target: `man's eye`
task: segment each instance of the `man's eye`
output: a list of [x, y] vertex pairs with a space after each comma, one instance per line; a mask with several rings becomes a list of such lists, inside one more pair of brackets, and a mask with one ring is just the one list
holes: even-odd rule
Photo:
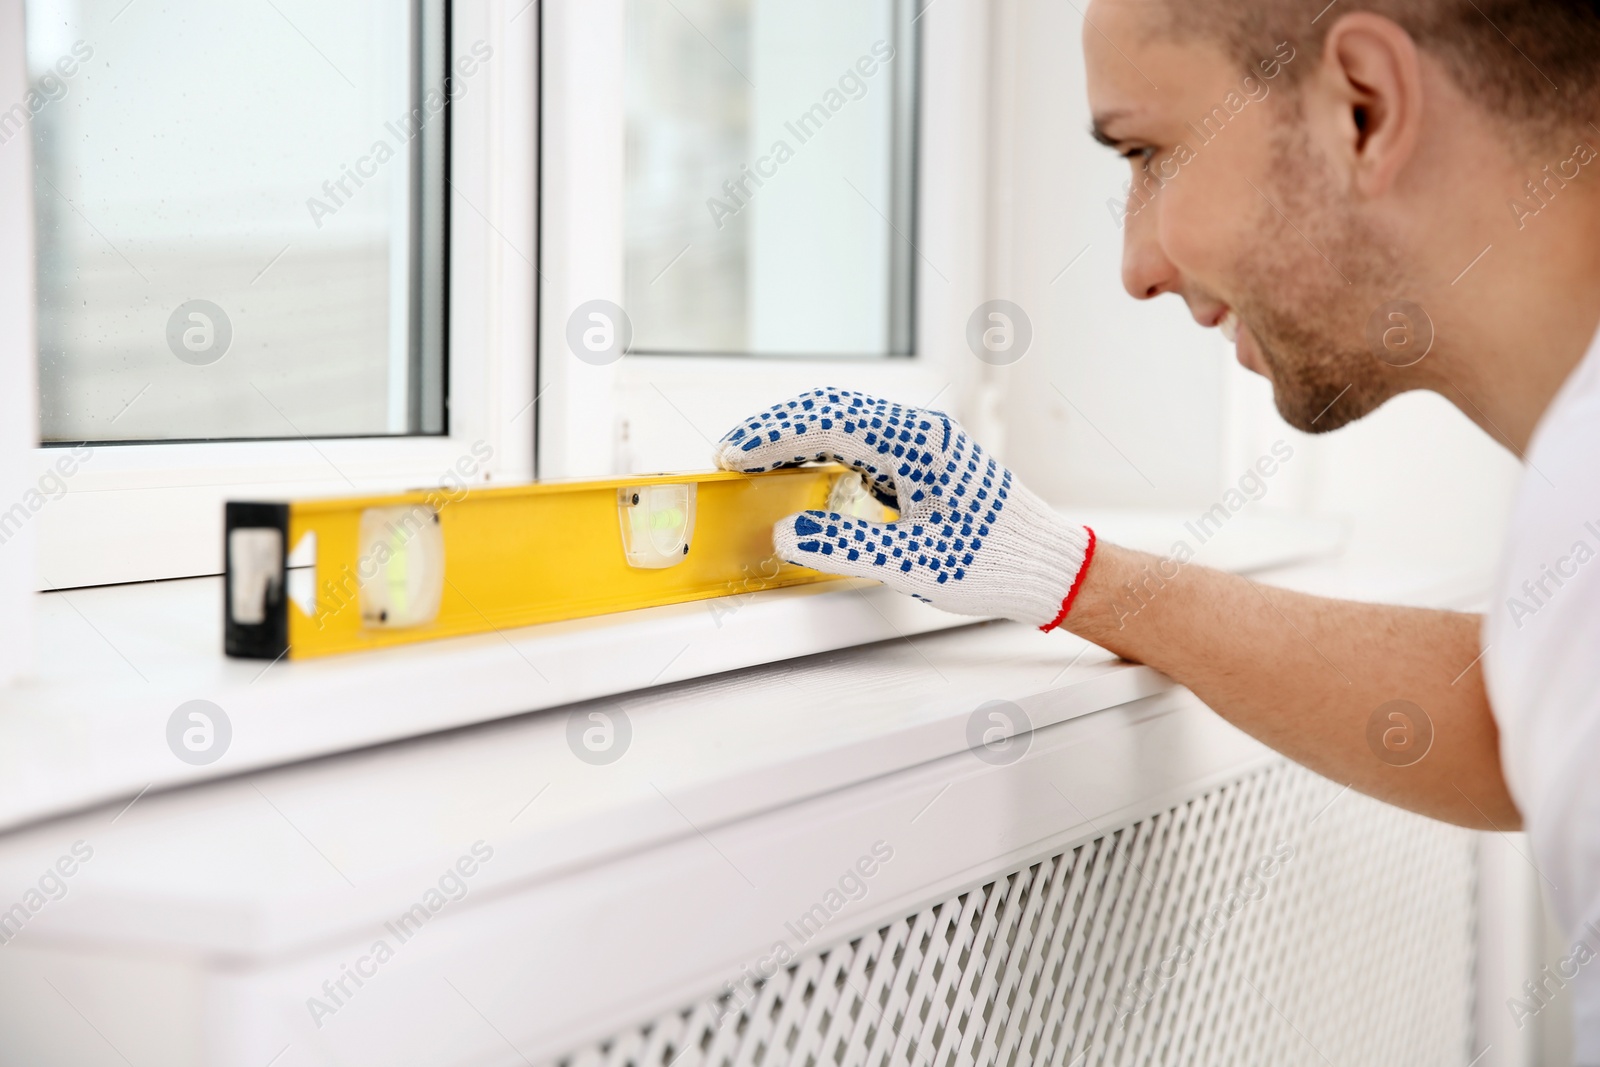
[[1156, 154], [1156, 150], [1150, 147], [1136, 147], [1124, 151], [1122, 156], [1139, 167], [1147, 167]]

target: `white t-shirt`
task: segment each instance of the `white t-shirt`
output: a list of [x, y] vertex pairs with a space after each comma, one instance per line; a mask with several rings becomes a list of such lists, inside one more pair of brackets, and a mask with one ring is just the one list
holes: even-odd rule
[[[1484, 667], [1489, 699], [1500, 730], [1500, 752], [1508, 786], [1524, 818], [1543, 886], [1568, 940], [1563, 956], [1569, 957], [1580, 941], [1600, 954], [1600, 794], [1600, 341], [1598, 337], [1541, 419], [1531, 441], [1518, 488], [1496, 599], [1487, 612], [1484, 627]], [[1562, 995], [1570, 995], [1575, 1025], [1574, 1059], [1581, 1065], [1600, 1064], [1600, 957], [1577, 966]]]

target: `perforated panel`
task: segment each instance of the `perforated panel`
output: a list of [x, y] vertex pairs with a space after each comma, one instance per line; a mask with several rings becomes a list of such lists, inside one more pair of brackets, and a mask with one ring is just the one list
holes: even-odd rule
[[830, 949], [800, 958], [749, 995], [714, 997], [645, 1023], [558, 1061], [573, 1067], [674, 1067], [839, 1064], [1281, 1065], [1458, 1065], [1470, 1059], [1474, 865], [1472, 835], [1379, 804], [1290, 765], [1281, 765], [1062, 852]]

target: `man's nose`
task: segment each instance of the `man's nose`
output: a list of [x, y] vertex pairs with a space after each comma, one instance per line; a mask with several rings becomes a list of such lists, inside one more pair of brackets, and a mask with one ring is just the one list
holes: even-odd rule
[[1125, 288], [1135, 299], [1146, 300], [1177, 288], [1178, 269], [1166, 256], [1159, 243], [1157, 219], [1159, 203], [1147, 202], [1141, 205], [1135, 199], [1125, 220], [1122, 274]]

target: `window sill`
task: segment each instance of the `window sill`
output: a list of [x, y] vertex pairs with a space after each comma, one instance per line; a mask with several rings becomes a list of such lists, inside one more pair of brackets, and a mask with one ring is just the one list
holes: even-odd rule
[[[607, 698], [693, 679], [881, 641], [903, 645], [910, 637], [978, 622], [941, 612], [870, 582], [827, 583], [434, 642], [399, 649], [300, 662], [268, 663], [225, 659], [221, 651], [221, 577], [41, 593], [35, 610], [40, 662], [34, 679], [0, 691], [0, 830], [144, 793], [340, 753], [526, 713]], [[1338, 543], [1326, 526], [1262, 516], [1260, 523], [1241, 522], [1201, 561], [1247, 572], [1330, 554]], [[167, 722], [180, 704], [207, 700], [225, 713], [233, 735], [222, 757], [207, 766], [190, 766], [168, 749]], [[1075, 637], [1032, 635], [1049, 642], [1050, 674], [1082, 652], [1081, 666], [1131, 675], [1109, 692], [1092, 697], [1098, 709], [1170, 686], [1152, 671], [1117, 664]], [[1099, 530], [1123, 544], [1164, 545], [1173, 517], [1148, 512], [1089, 516]], [[630, 703], [613, 701], [593, 706], [601, 710]]]
[[[221, 655], [222, 580], [220, 576], [40, 594], [35, 612], [41, 659], [36, 677], [0, 693], [0, 829], [148, 790], [175, 786], [770, 662], [974, 623], [972, 619], [946, 614], [867, 582], [844, 582], [763, 592], [744, 599], [693, 603], [434, 642], [399, 649], [297, 662], [232, 660]], [[225, 713], [233, 734], [223, 755], [208, 766], [189, 766], [167, 747], [167, 720], [182, 703], [207, 700]]]
[[[0, 851], [0, 883], [24, 885], [76, 838], [95, 845], [97, 879], [28, 933], [61, 944], [113, 943], [217, 959], [282, 959], [308, 953], [399, 913], [476, 839], [493, 843], [494, 869], [472, 888], [487, 898], [540, 885], [556, 896], [539, 905], [566, 914], [555, 882], [568, 874], [655, 855], [654, 851], [688, 840], [724, 882], [743, 885], [721, 848], [785, 851], [784, 834], [732, 827], [763, 813], [786, 812], [786, 833], [856, 812], [863, 790], [888, 796], [904, 833], [955, 784], [1054, 750], [1074, 749], [1068, 802], [1087, 826], [1108, 825], [1156, 795], [1178, 798], [1272, 755], [1217, 718], [1160, 672], [1123, 661], [1067, 633], [1045, 635], [1013, 623], [994, 621], [645, 692], [579, 704], [572, 713], [624, 711], [632, 721], [632, 745], [612, 764], [595, 766], [573, 757], [566, 715], [534, 715], [130, 801], [135, 788], [98, 809], [8, 834]], [[513, 687], [532, 670], [498, 638], [503, 655], [459, 641], [453, 658], [412, 655], [406, 679], [385, 679], [354, 714], [335, 716], [291, 700], [335, 683], [327, 671], [274, 683], [234, 718], [235, 746], [209, 773], [245, 771], [241, 753], [261, 722], [317, 753], [347, 746], [345, 720], [363, 719], [373, 738], [418, 732], [419, 714], [399, 696], [416, 684], [451, 685], [457, 721], [486, 718], [483, 686], [465, 683], [474, 666]], [[1477, 583], [1462, 575], [1354, 574], [1334, 561], [1273, 573], [1270, 579], [1292, 587], [1338, 587], [1405, 602], [1456, 603], [1477, 593]], [[1033, 734], [1016, 755], [980, 761], [970, 755], [975, 711], [998, 699], [1021, 709]], [[179, 763], [163, 748], [164, 716], [150, 715], [135, 729], [92, 745], [107, 773]], [[973, 840], [1065, 817], [1049, 788], [1003, 784], [991, 800], [1009, 815], [968, 835]], [[582, 654], [584, 635], [544, 630], [518, 643], [553, 663]], [[860, 600], [857, 591], [837, 589], [800, 609], [815, 621], [850, 614], [821, 600]], [[349, 664], [342, 699], [380, 671]], [[933, 822], [965, 809], [952, 798]], [[270, 761], [255, 741], [250, 766]], [[643, 636], [658, 622], [629, 618]]]
[[[94, 843], [98, 876], [28, 933], [59, 944], [109, 943], [232, 961], [298, 958], [400, 912], [476, 839], [493, 842], [495, 863], [471, 890], [489, 900], [539, 884], [548, 914], [566, 914], [559, 877], [637, 858], [688, 840], [723, 881], [743, 886], [721, 850], [760, 847], [781, 857], [794, 843], [773, 829], [723, 830], [763, 812], [790, 811], [786, 833], [856, 811], [867, 789], [911, 826], [954, 785], [960, 787], [922, 828], [933, 835], [941, 818], [977, 819], [961, 840], [1027, 835], [1065, 816], [1042, 783], [1000, 782], [983, 813], [967, 814], [963, 782], [1001, 768], [968, 755], [975, 712], [991, 700], [1021, 707], [1035, 740], [1018, 755], [1073, 749], [1068, 780], [1086, 826], [1107, 825], [1163, 791], [1219, 780], [1271, 755], [1222, 722], [1161, 673], [1119, 659], [1069, 634], [1044, 635], [1013, 623], [971, 624], [870, 586], [788, 590], [753, 598], [717, 630], [704, 603], [418, 647], [411, 651], [270, 667], [204, 656], [205, 678], [195, 680], [197, 647], [214, 636], [215, 579], [139, 588], [145, 595], [51, 605], [53, 636], [75, 635], [76, 648], [52, 644], [56, 665], [79, 664], [78, 677], [5, 695], [0, 752], [17, 753], [0, 772], [9, 824], [99, 802], [100, 809], [7, 835], [0, 862], [4, 882], [23, 885], [77, 837]], [[568, 715], [536, 715], [143, 799], [143, 790], [446, 729], [626, 688], [649, 691], [579, 703], [570, 713], [621, 712], [631, 718], [632, 744], [615, 763], [593, 766], [573, 753]], [[1288, 586], [1407, 602], [1460, 605], [1479, 594], [1482, 576], [1358, 571], [1325, 559], [1262, 576]], [[187, 768], [165, 748], [165, 720], [178, 701], [198, 696], [227, 702], [235, 737], [226, 756], [208, 768]], [[895, 628], [951, 629], [671, 687], [663, 684], [791, 649], [837, 647]], [[312, 988], [337, 960], [309, 963], [292, 988]], [[118, 655], [90, 625], [93, 618], [105, 637], [147, 635]]]

